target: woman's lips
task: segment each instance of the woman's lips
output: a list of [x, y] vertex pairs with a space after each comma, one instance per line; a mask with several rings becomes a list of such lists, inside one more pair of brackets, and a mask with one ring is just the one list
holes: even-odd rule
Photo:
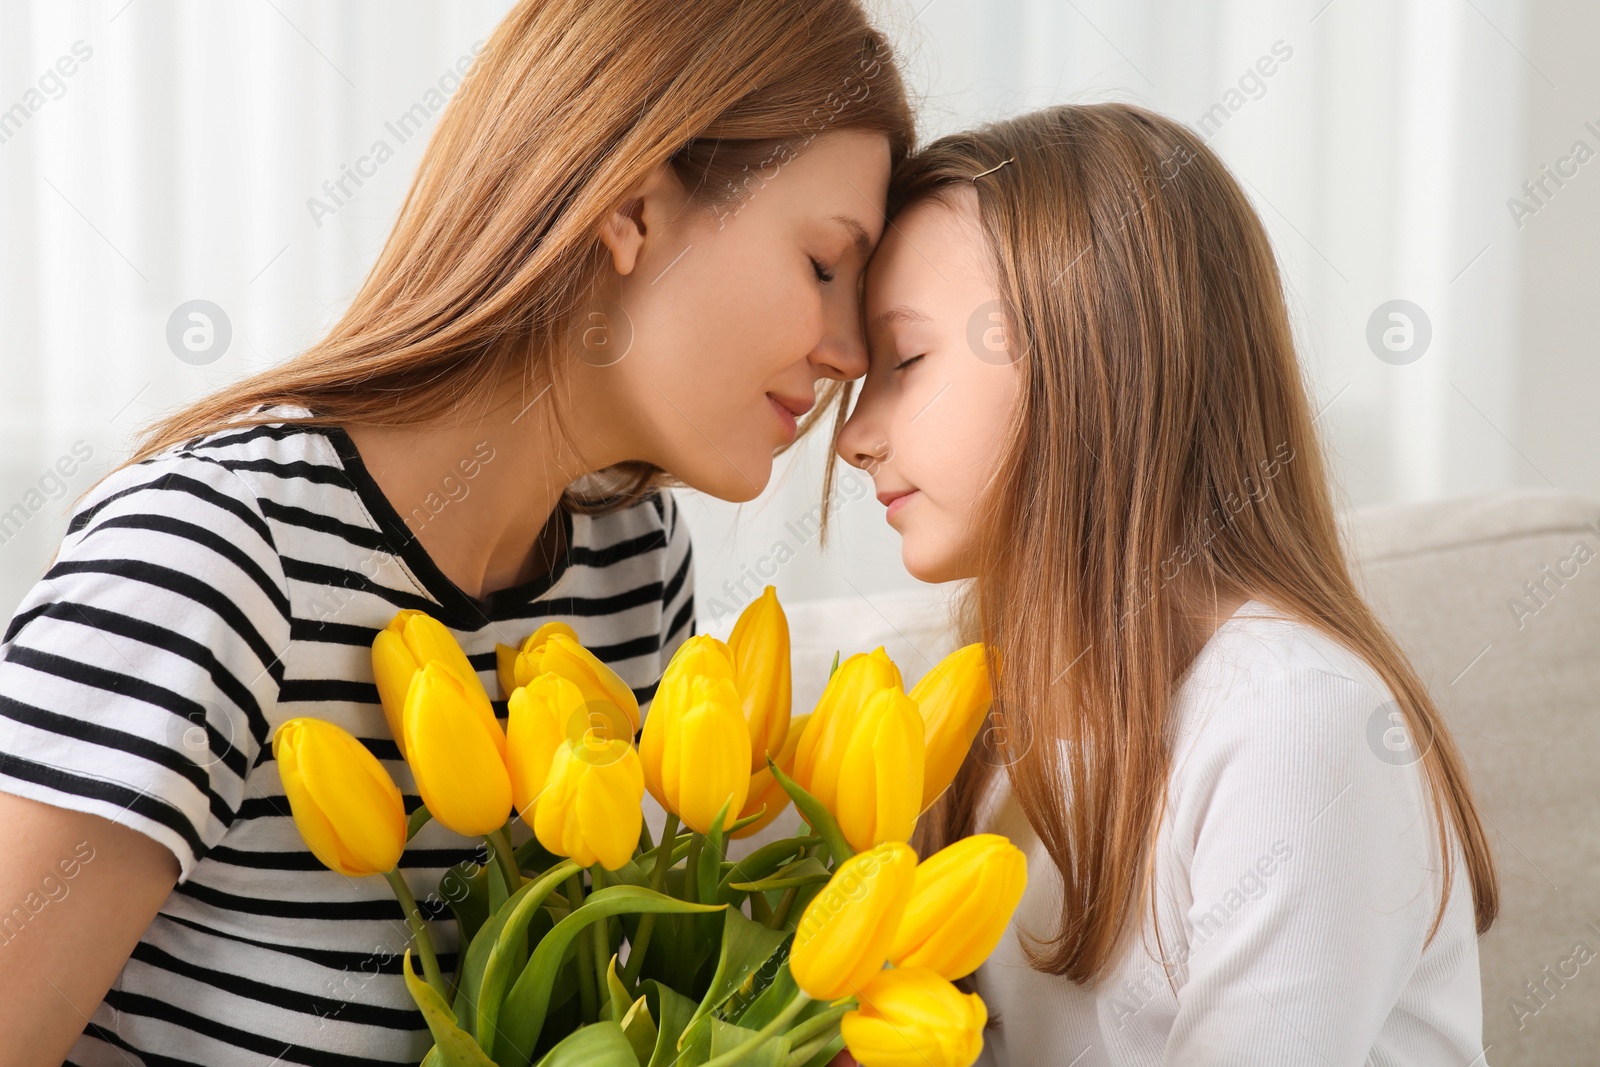
[[784, 427], [786, 440], [793, 442], [797, 432], [797, 419], [791, 411], [775, 398], [768, 394], [767, 399]]

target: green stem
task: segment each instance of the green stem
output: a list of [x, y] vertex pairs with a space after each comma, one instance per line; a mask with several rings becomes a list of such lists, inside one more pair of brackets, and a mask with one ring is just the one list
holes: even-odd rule
[[812, 998], [802, 991], [796, 994], [795, 999], [757, 1033], [744, 1042], [707, 1061], [702, 1067], [726, 1067], [737, 1062], [780, 1032], [811, 1002]]
[[808, 1043], [797, 1046], [792, 1046], [791, 1054], [785, 1063], [785, 1067], [802, 1067], [816, 1057], [838, 1039], [839, 1035], [835, 1034], [829, 1034], [815, 1039]]
[[[789, 887], [782, 895], [776, 909], [773, 914], [773, 921], [769, 924], [772, 929], [779, 929], [784, 926], [797, 897], [798, 887]], [[795, 862], [805, 858], [811, 853], [811, 849], [808, 847], [801, 850]]]
[[846, 1013], [857, 1008], [856, 1000], [852, 998], [841, 1004], [832, 1004], [825, 1010], [803, 1021], [785, 1035], [790, 1040], [791, 1048], [797, 1048], [821, 1036], [832, 1037], [837, 1031], [837, 1023]]
[[421, 916], [416, 899], [397, 868], [384, 874], [404, 911], [421, 959], [426, 980], [444, 1000], [448, 1005], [454, 997], [443, 978], [438, 965], [431, 937]]
[[493, 830], [486, 836], [495, 860], [500, 866], [510, 892], [514, 893], [521, 888], [523, 881], [515, 859], [515, 851], [508, 838], [505, 826]]
[[774, 913], [765, 893], [759, 890], [750, 893], [749, 898], [752, 918], [770, 928], [777, 929], [773, 924]]
[[785, 925], [789, 914], [796, 900], [798, 887], [792, 886], [784, 891], [776, 908], [773, 912], [770, 927], [775, 930], [780, 929]]
[[641, 823], [640, 852], [641, 855], [652, 851], [654, 847], [654, 843], [647, 823]]
[[[677, 924], [677, 952], [680, 975], [679, 989], [692, 986], [695, 971], [693, 961], [696, 924], [692, 915]], [[684, 900], [699, 904], [698, 861], [706, 839], [701, 833], [694, 832], [691, 837], [686, 858]]]
[[[595, 974], [602, 1018], [606, 1016], [606, 1007], [611, 998], [607, 976], [611, 954], [609, 942], [609, 919], [603, 917], [590, 925], [595, 964]], [[597, 892], [605, 886], [605, 873], [603, 867], [597, 862], [590, 868], [593, 892]], [[619, 1020], [627, 1005], [617, 1005], [614, 1017]]]
[[[656, 920], [656, 913], [651, 912], [641, 916], [634, 944], [630, 948], [629, 958], [624, 968], [623, 980], [630, 989], [637, 989], [637, 984]], [[661, 843], [656, 846], [654, 864], [651, 876], [652, 889], [658, 893], [664, 892], [667, 872], [672, 863], [672, 852], [676, 842], [678, 819], [674, 813], [667, 812]]]
[[[597, 1021], [593, 967], [593, 962], [591, 953], [580, 951], [576, 953], [579, 972], [578, 986], [580, 998], [580, 1008], [585, 1022]], [[583, 899], [582, 872], [578, 869], [567, 880], [568, 894], [573, 914], [581, 906]]]

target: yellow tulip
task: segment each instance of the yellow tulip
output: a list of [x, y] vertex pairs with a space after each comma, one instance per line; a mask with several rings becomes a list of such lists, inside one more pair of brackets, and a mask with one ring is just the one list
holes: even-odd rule
[[883, 842], [908, 840], [915, 826], [923, 793], [924, 755], [923, 722], [914, 702], [896, 686], [876, 691], [858, 715], [839, 759], [835, 804], [832, 811], [846, 840], [857, 852]]
[[617, 870], [631, 859], [642, 829], [642, 799], [644, 788], [638, 753], [626, 739], [605, 739], [590, 733], [580, 743], [566, 738], [556, 748], [543, 794], [535, 808], [534, 834], [546, 849], [586, 867], [599, 862], [606, 870]]
[[619, 737], [625, 733], [630, 742], [639, 729], [640, 715], [637, 699], [628, 685], [608, 666], [582, 645], [564, 624], [547, 623], [525, 641], [515, 660], [513, 671], [515, 686], [525, 686], [541, 673], [550, 672], [562, 675], [577, 685], [590, 705], [593, 714], [610, 722], [612, 732]]
[[272, 738], [272, 750], [295, 823], [314, 854], [326, 867], [352, 877], [386, 873], [396, 868], [407, 839], [407, 818], [401, 793], [378, 759], [356, 738], [331, 722], [300, 716], [280, 724]]
[[[696, 678], [707, 684], [725, 681], [734, 689], [734, 707], [739, 707], [732, 653], [725, 643], [709, 635], [693, 635], [680, 645], [669, 662], [658, 684], [639, 742], [641, 761], [647, 789], [664, 808], [673, 809], [663, 785], [666, 779], [665, 756], [668, 735], [676, 730], [675, 720], [689, 707], [696, 691], [692, 683]], [[722, 686], [715, 686], [720, 699], [726, 700], [728, 693]]]
[[964, 837], [922, 861], [916, 869], [912, 895], [892, 943], [889, 959], [898, 967], [926, 968], [951, 981], [972, 973], [993, 952], [1024, 892], [1028, 866], [1024, 853], [1003, 836], [985, 833]]
[[[745, 838], [760, 832], [785, 810], [791, 798], [763, 762], [762, 769], [751, 775], [745, 806], [738, 814], [738, 818], [745, 818], [765, 808], [764, 814], [754, 822], [729, 835], [734, 838]], [[810, 718], [808, 714], [795, 718], [791, 723], [782, 752], [773, 758], [781, 770], [792, 778], [794, 759], [803, 725]]]
[[773, 587], [768, 585], [760, 596], [741, 612], [727, 643], [731, 650], [752, 748], [751, 773], [764, 769], [766, 754], [776, 755], [783, 750], [790, 725], [792, 690], [790, 640], [787, 620]]
[[807, 906], [796, 929], [789, 959], [790, 971], [800, 989], [815, 999], [829, 1001], [858, 993], [883, 969], [894, 934], [913, 889], [916, 853], [903, 842], [889, 842], [858, 853], [841, 863], [825, 886]]
[[730, 813], [743, 809], [750, 784], [749, 739], [736, 687], [730, 679], [670, 671], [663, 679], [652, 702], [640, 741], [640, 755], [646, 786], [660, 804], [698, 832], [707, 833], [718, 812], [726, 802]]
[[833, 674], [802, 732], [796, 754], [794, 779], [830, 810], [834, 810], [840, 762], [856, 718], [874, 693], [885, 688], [901, 688], [902, 680], [899, 670], [881, 646], [870, 653], [858, 653], [845, 660]]
[[487, 691], [463, 650], [443, 624], [418, 609], [403, 609], [375, 636], [372, 646], [372, 662], [375, 681], [391, 734], [404, 757], [406, 753], [402, 719], [408, 692], [416, 674], [429, 660], [437, 660], [457, 676], [475, 700], [481, 699], [481, 713], [493, 721], [494, 715]]
[[432, 817], [459, 834], [480, 837], [503, 826], [512, 807], [512, 786], [505, 760], [506, 738], [491, 714], [487, 725], [478, 709], [476, 695], [469, 693], [456, 675], [434, 659], [424, 666], [411, 685], [402, 717], [405, 746], [418, 790]]
[[[518, 686], [515, 673], [515, 666], [520, 648], [496, 642], [496, 672], [502, 691], [508, 698]], [[529, 648], [538, 647], [551, 633], [561, 633], [578, 642], [580, 638], [569, 624], [553, 620], [543, 624], [523, 642], [523, 647]]]
[[581, 742], [587, 723], [587, 706], [579, 686], [560, 675], [548, 673], [538, 676], [526, 685], [513, 690], [508, 702], [507, 765], [512, 785], [514, 806], [525, 821], [532, 819], [533, 807], [544, 789], [555, 750], [565, 737]]
[[738, 685], [733, 651], [726, 643], [708, 634], [699, 634], [686, 639], [675, 652], [662, 676], [663, 684], [676, 677], [702, 676], [715, 679], [726, 679]]
[[983, 1046], [982, 1032], [987, 1021], [987, 1008], [977, 994], [965, 994], [934, 972], [917, 967], [895, 968], [881, 972], [860, 995], [860, 1008], [846, 1013], [841, 1020], [841, 1032], [851, 1055], [864, 1067], [968, 1067], [978, 1058]]
[[917, 683], [909, 695], [915, 701], [924, 720], [926, 745], [924, 791], [920, 810], [925, 811], [952, 782], [990, 709], [992, 699], [983, 643], [973, 643], [948, 655]]

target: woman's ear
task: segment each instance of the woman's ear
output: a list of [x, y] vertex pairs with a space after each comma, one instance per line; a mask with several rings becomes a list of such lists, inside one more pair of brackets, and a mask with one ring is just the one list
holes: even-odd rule
[[653, 226], [679, 208], [686, 194], [670, 163], [664, 162], [637, 184], [605, 221], [601, 228], [600, 239], [611, 253], [613, 265], [618, 274], [626, 275], [632, 273], [638, 263], [645, 241]]

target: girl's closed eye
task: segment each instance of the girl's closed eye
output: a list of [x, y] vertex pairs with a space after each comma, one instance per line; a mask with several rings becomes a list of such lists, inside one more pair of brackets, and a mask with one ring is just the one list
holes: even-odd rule
[[907, 358], [896, 364], [892, 369], [896, 371], [904, 370], [924, 358], [925, 353], [915, 355]]

